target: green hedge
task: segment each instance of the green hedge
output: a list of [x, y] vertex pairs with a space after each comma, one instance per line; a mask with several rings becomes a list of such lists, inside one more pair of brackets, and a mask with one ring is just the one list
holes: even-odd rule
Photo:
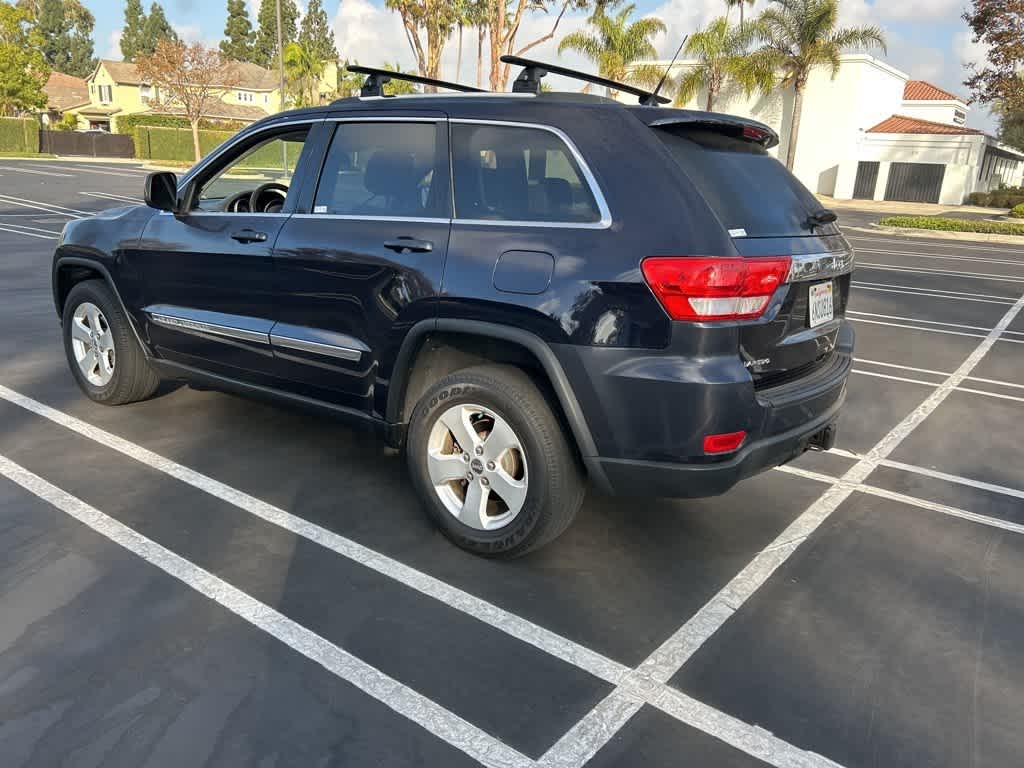
[[1009, 213], [1010, 216], [1016, 218], [1024, 218], [1024, 202], [1014, 207]]
[[1024, 189], [1011, 187], [987, 192], [977, 192], [969, 194], [967, 200], [968, 204], [982, 207], [1005, 208], [1013, 208], [1024, 203]]
[[0, 152], [39, 153], [39, 134], [40, 124], [37, 118], [0, 118]]
[[[163, 160], [185, 162], [195, 161], [191, 128], [178, 128], [138, 126], [135, 130], [134, 137], [135, 153], [137, 158], [147, 160]], [[203, 157], [233, 135], [234, 131], [199, 130], [199, 136], [201, 153]]]
[[933, 217], [915, 216], [894, 216], [881, 219], [880, 225], [887, 226], [933, 230], [977, 233], [988, 234], [1002, 234], [1024, 236], [1024, 223]]
[[[117, 133], [135, 136], [135, 129], [140, 126], [151, 127], [186, 128], [190, 129], [190, 125], [187, 119], [180, 116], [155, 114], [143, 112], [117, 117], [116, 121]], [[240, 121], [232, 121], [226, 120], [218, 121], [204, 119], [200, 121], [200, 130], [227, 130], [236, 131], [242, 128], [245, 124]]]

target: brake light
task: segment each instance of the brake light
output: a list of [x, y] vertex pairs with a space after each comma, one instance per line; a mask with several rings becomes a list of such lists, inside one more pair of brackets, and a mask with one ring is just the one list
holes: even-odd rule
[[670, 317], [675, 320], [704, 321], [746, 319], [761, 317], [776, 289], [787, 281], [792, 259], [786, 257], [653, 257], [645, 259], [641, 265], [645, 280]]
[[705, 454], [714, 454], [725, 453], [734, 451], [740, 447], [745, 439], [747, 433], [743, 431], [704, 436], [703, 445]]
[[743, 137], [762, 144], [768, 137], [768, 133], [762, 129], [749, 125], [745, 125], [742, 130]]

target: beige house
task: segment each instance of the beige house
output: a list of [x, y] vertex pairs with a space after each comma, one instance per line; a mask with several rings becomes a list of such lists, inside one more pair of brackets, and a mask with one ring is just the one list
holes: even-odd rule
[[[173, 106], [157, 105], [159, 98], [158, 89], [142, 81], [134, 63], [101, 59], [93, 73], [86, 79], [88, 103], [64, 110], [79, 115], [79, 129], [97, 129], [117, 132], [118, 117], [147, 112], [158, 114], [174, 114], [178, 112]], [[239, 63], [238, 68], [238, 81], [236, 85], [224, 91], [218, 104], [209, 110], [205, 117], [212, 120], [229, 120], [250, 123], [282, 110], [279, 73], [250, 63]], [[328, 61], [321, 78], [320, 91], [321, 102], [329, 100], [337, 88], [337, 65]]]

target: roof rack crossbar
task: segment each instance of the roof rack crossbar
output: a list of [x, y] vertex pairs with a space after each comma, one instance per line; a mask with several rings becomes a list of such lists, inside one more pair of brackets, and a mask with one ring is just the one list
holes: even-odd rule
[[555, 65], [511, 55], [503, 55], [500, 60], [505, 63], [525, 67], [513, 83], [513, 92], [523, 92], [539, 94], [541, 79], [548, 74], [556, 74], [638, 96], [640, 104], [651, 106], [669, 103], [670, 99], [646, 90], [598, 76]]
[[487, 92], [482, 89], [466, 85], [439, 80], [418, 75], [358, 65], [349, 65], [345, 67], [349, 72], [368, 75], [361, 88], [360, 97], [383, 96], [383, 85], [393, 80], [409, 81], [413, 83], [463, 92]]

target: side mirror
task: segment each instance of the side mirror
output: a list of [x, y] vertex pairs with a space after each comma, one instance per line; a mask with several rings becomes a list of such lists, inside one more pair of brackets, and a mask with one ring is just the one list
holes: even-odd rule
[[160, 210], [176, 213], [178, 209], [177, 186], [177, 178], [175, 173], [166, 171], [150, 173], [145, 180], [144, 197], [145, 203], [150, 207]]

